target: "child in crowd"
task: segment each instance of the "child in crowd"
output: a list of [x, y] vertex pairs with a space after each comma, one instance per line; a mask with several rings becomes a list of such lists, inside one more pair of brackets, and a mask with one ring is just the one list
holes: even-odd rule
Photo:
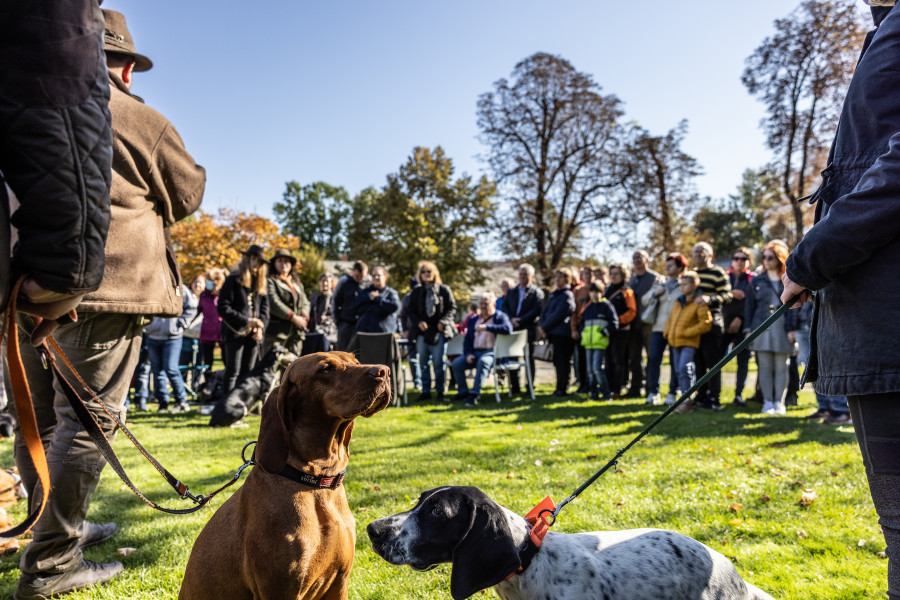
[[[680, 389], [686, 391], [693, 386], [695, 377], [694, 356], [699, 345], [700, 337], [712, 328], [712, 316], [706, 304], [695, 302], [695, 298], [702, 293], [698, 288], [700, 281], [698, 273], [694, 271], [687, 271], [682, 274], [679, 283], [682, 294], [675, 303], [665, 326], [664, 337], [673, 350], [673, 363], [672, 368], [676, 369]], [[686, 402], [677, 407], [676, 412], [687, 413], [693, 411], [693, 404]]]
[[590, 302], [585, 306], [579, 321], [580, 342], [586, 352], [586, 361], [590, 391], [590, 398], [596, 400], [602, 396], [603, 400], [611, 399], [611, 393], [604, 368], [604, 362], [606, 349], [609, 343], [609, 333], [618, 329], [618, 318], [612, 305], [602, 295], [605, 285], [600, 281], [592, 281], [589, 288], [589, 296]]

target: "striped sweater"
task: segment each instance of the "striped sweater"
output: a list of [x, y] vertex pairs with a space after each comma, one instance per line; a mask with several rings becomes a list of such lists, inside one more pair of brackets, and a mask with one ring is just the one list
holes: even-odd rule
[[726, 304], [732, 301], [733, 297], [731, 291], [731, 287], [727, 273], [721, 267], [713, 266], [713, 267], [696, 270], [700, 278], [699, 290], [705, 295], [710, 296], [709, 308], [714, 311], [721, 309], [722, 305]]

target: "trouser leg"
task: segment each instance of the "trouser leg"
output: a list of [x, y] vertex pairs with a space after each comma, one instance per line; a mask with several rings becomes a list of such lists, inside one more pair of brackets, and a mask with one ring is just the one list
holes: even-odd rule
[[648, 354], [647, 377], [647, 394], [658, 394], [660, 387], [660, 371], [666, 343], [662, 332], [652, 332], [650, 350]]
[[790, 364], [789, 363], [790, 356], [788, 354], [774, 353], [773, 358], [774, 362], [773, 369], [774, 378], [773, 395], [774, 402], [779, 403], [784, 403], [789, 379]]
[[418, 356], [418, 361], [421, 374], [421, 389], [423, 393], [429, 393], [431, 389], [431, 373], [429, 368], [430, 356], [428, 349], [428, 345], [426, 344], [423, 336], [416, 337], [416, 352]]
[[476, 352], [477, 359], [476, 362], [475, 373], [472, 390], [473, 394], [480, 395], [484, 381], [490, 372], [494, 361], [494, 356], [492, 351], [487, 351], [480, 354]]
[[769, 403], [774, 402], [775, 387], [774, 364], [774, 353], [766, 351], [756, 351], [758, 368], [757, 377], [758, 375], [759, 386], [762, 393], [764, 402]]
[[154, 396], [159, 403], [161, 409], [165, 408], [168, 404], [169, 396], [169, 390], [164, 367], [164, 341], [155, 339], [147, 339], [147, 349], [150, 362], [150, 369], [154, 384]]
[[[51, 404], [55, 415], [55, 426], [47, 437], [47, 458], [50, 471], [51, 492], [48, 504], [34, 528], [34, 537], [23, 553], [20, 566], [23, 573], [55, 573], [70, 570], [80, 564], [82, 554], [77, 544], [90, 500], [106, 461], [81, 425], [58, 383], [50, 380], [49, 372], [43, 369], [39, 356], [23, 339], [23, 361], [30, 381], [40, 382], [32, 388], [34, 403], [42, 407], [42, 413]], [[78, 322], [59, 328], [54, 335], [65, 353], [87, 383], [118, 418], [124, 419], [128, 388], [138, 357], [141, 339], [141, 317], [132, 315], [100, 314], [81, 314]], [[108, 438], [113, 440], [116, 427], [114, 422], [94, 400], [85, 402]], [[28, 462], [27, 455], [20, 453], [21, 433], [17, 432], [17, 462]], [[33, 502], [40, 497], [39, 483], [32, 484]]]
[[225, 367], [224, 384], [224, 390], [226, 394], [234, 389], [238, 377], [244, 350], [244, 344], [240, 341], [229, 341], [222, 344]]
[[179, 360], [182, 344], [182, 338], [178, 338], [165, 341], [163, 348], [163, 364], [168, 381], [171, 384], [173, 397], [176, 402], [185, 402], [187, 399], [187, 392], [185, 386], [183, 377], [179, 368]]
[[468, 393], [468, 387], [465, 372], [468, 365], [465, 354], [456, 357], [451, 364], [451, 369], [453, 373], [459, 395]]
[[[714, 326], [712, 330], [701, 336], [699, 347], [695, 354], [696, 377], [699, 378], [703, 376], [719, 362], [723, 356], [720, 352], [720, 341], [722, 332]], [[721, 390], [721, 372], [717, 372], [698, 392], [698, 398], [706, 398], [712, 402], [719, 402]]]
[[888, 595], [891, 600], [900, 600], [900, 513], [900, 393], [848, 397], [849, 406], [856, 434], [860, 447], [870, 491], [887, 546], [888, 562]]
[[628, 369], [630, 373], [630, 380], [629, 395], [638, 395], [641, 391], [643, 376], [642, 353], [643, 347], [642, 324], [638, 322], [633, 322], [629, 334], [627, 342], [627, 353]]

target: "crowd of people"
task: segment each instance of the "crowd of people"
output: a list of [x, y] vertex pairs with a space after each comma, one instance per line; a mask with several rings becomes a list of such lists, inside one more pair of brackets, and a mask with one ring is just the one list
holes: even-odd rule
[[[718, 266], [709, 243], [696, 243], [689, 258], [678, 252], [666, 255], [661, 274], [651, 269], [649, 252], [636, 249], [630, 263], [557, 268], [547, 292], [535, 283], [535, 267], [525, 263], [518, 268], [518, 280], [501, 279], [499, 296], [490, 291], [472, 299], [467, 315], [460, 316], [454, 291], [442, 281], [437, 263], [422, 260], [403, 299], [389, 284], [389, 269], [356, 261], [345, 275], [321, 274], [316, 288], [308, 297], [295, 270], [297, 260], [284, 248], [267, 257], [263, 248], [251, 244], [231, 273], [216, 268], [195, 277], [183, 289], [183, 313], [177, 318], [156, 317], [144, 331], [144, 359], [139, 367], [134, 397], [139, 409], [146, 409], [151, 371], [160, 411], [168, 408], [170, 383], [176, 411], [188, 409], [183, 374], [188, 364], [212, 366], [214, 348], [218, 343], [225, 366], [225, 392], [276, 344], [297, 355], [327, 349], [359, 351], [359, 333], [393, 333], [407, 346], [414, 387], [420, 390], [417, 399], [445, 401], [447, 390], [458, 390], [451, 400], [475, 405], [491, 368], [496, 335], [526, 331], [531, 374], [535, 374], [535, 357], [552, 361], [556, 375], [553, 395], [587, 394], [590, 399], [645, 398], [647, 405], [671, 404], [777, 309], [784, 287], [781, 281], [789, 251], [787, 244], [776, 239], [757, 252], [743, 246], [733, 251], [728, 269]], [[686, 414], [696, 409], [720, 410], [729, 401], [744, 407], [750, 359], [755, 355], [758, 381], [749, 396], [762, 402], [762, 413], [784, 415], [788, 404], [796, 403], [800, 372], [809, 354], [810, 308], [788, 313], [739, 353], [733, 397], [722, 398], [721, 373], [716, 373], [676, 411]], [[852, 423], [845, 397], [818, 395], [819, 407], [811, 417], [835, 424]], [[447, 344], [455, 335], [463, 335], [462, 354], [447, 356]], [[511, 393], [522, 393], [519, 371], [509, 371]], [[670, 367], [667, 394], [661, 380], [667, 348]], [[753, 269], [757, 254], [762, 264]], [[471, 386], [467, 372], [475, 372]]]

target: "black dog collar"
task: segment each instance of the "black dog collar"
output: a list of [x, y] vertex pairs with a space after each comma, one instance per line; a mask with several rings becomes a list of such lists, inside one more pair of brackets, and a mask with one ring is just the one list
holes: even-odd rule
[[288, 465], [286, 465], [276, 474], [299, 483], [315, 488], [324, 489], [336, 489], [342, 484], [346, 471], [346, 469], [338, 474], [331, 476], [316, 476], [304, 473]]

